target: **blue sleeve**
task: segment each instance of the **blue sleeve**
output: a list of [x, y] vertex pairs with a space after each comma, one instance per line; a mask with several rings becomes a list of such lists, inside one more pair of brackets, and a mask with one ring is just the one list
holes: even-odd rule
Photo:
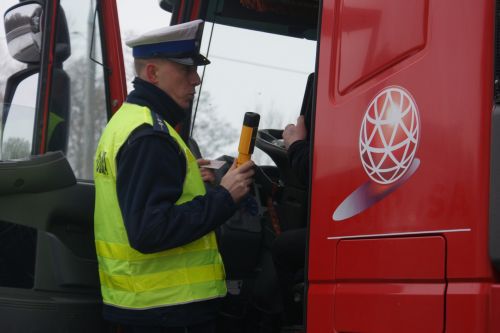
[[184, 179], [186, 172], [186, 163], [184, 155], [174, 140], [169, 136], [155, 132], [150, 127], [134, 133], [121, 150], [117, 158], [117, 191], [118, 199], [130, 244], [133, 248], [143, 253], [152, 253], [177, 247], [191, 242], [203, 236], [225, 222], [236, 210], [236, 206], [228, 191], [221, 186], [217, 186], [207, 191], [206, 195], [197, 197], [192, 200], [181, 205], [174, 205], [182, 193]]

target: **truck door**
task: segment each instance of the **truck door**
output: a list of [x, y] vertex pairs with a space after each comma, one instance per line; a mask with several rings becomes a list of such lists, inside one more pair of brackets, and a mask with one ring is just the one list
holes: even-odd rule
[[[0, 331], [59, 331], [98, 332], [106, 327], [101, 318], [98, 276], [93, 238], [93, 218], [94, 192], [92, 178], [92, 162], [96, 144], [108, 117], [123, 99], [123, 66], [121, 58], [115, 57], [112, 64], [105, 58], [116, 49], [116, 40], [111, 37], [113, 29], [113, 1], [76, 2], [67, 0], [26, 1], [8, 0], [0, 4], [5, 30], [0, 30], [0, 53], [3, 59], [0, 75], [1, 126], [0, 133], [0, 309], [2, 316]], [[104, 34], [112, 47], [103, 48]]]
[[[345, 1], [323, 1], [315, 127], [310, 241], [308, 330], [315, 331], [355, 332], [401, 332], [486, 331], [488, 285], [478, 281], [492, 279], [487, 249], [489, 150], [489, 127], [492, 105], [493, 1], [468, 2], [419, 0], [415, 1]], [[468, 310], [460, 312], [459, 304]]]

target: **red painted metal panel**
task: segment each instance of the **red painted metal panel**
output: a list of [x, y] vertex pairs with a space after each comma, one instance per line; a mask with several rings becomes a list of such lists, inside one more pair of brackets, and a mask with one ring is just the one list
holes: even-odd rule
[[489, 321], [489, 333], [493, 333], [500, 332], [500, 285], [493, 285], [491, 288], [490, 298]]
[[444, 325], [445, 261], [445, 239], [437, 237], [418, 237], [350, 240], [341, 240], [338, 245], [336, 275], [337, 287], [334, 318], [336, 330], [342, 332], [441, 332]]
[[316, 284], [311, 284], [308, 289], [308, 304], [313, 306], [308, 306], [307, 311], [307, 316], [308, 320], [307, 325], [307, 332], [312, 333], [333, 333], [334, 331], [332, 314], [334, 313], [334, 298], [336, 286], [329, 284], [323, 284], [320, 283]]
[[185, 0], [181, 0], [183, 1], [180, 1], [179, 9], [178, 11], [178, 15], [175, 21], [173, 20], [172, 19], [172, 23], [178, 24], [183, 22], [183, 15], [184, 9], [186, 5], [186, 1]]
[[405, 1], [395, 0], [378, 1], [364, 0], [344, 0], [341, 7], [340, 40], [340, 54], [339, 89], [343, 94], [353, 87], [358, 85], [382, 70], [413, 54], [424, 47], [427, 28], [427, 12], [428, 0], [409, 0]]
[[120, 31], [116, 4], [116, 0], [101, 0], [100, 4], [103, 21], [102, 32], [105, 45], [103, 47], [105, 48], [106, 64], [109, 69], [109, 80], [108, 82], [112, 113], [116, 112], [122, 104], [125, 99], [127, 94], [125, 70], [124, 67]]
[[49, 111], [50, 94], [52, 82], [52, 74], [54, 62], [55, 42], [55, 32], [58, 30], [55, 27], [57, 18], [58, 2], [59, 1], [53, 0], [51, 5], [52, 11], [48, 16], [50, 20], [50, 24], [51, 28], [45, 38], [50, 38], [49, 48], [49, 52], [47, 64], [46, 92], [43, 96], [42, 124], [40, 143], [40, 145], [36, 154], [41, 154], [45, 153], [46, 149], [46, 138], [48, 131], [48, 118], [50, 110]]
[[379, 332], [432, 333], [443, 333], [443, 322], [445, 283], [429, 283], [425, 284], [403, 283], [354, 283], [352, 284], [339, 284], [336, 291], [335, 312], [334, 316], [335, 322], [335, 331], [340, 332], [366, 332], [375, 333]]
[[[311, 185], [310, 237], [309, 246], [309, 262], [308, 277], [310, 281], [321, 280], [333, 280], [334, 274], [335, 247], [336, 247], [335, 241], [329, 241], [326, 236], [330, 234], [330, 223], [328, 206], [334, 199], [330, 186], [324, 181], [330, 181], [326, 177], [325, 168], [318, 168], [318, 163], [324, 163], [331, 164], [331, 156], [329, 157], [330, 161], [322, 154], [320, 155], [321, 159], [318, 159], [318, 154], [314, 152], [312, 166], [313, 181]], [[334, 59], [332, 51], [334, 47], [333, 39], [334, 25], [338, 18], [335, 9], [336, 1], [331, 0], [327, 1], [323, 1], [321, 33], [319, 64], [320, 69], [317, 75], [317, 91], [318, 96], [326, 96], [326, 102], [323, 100], [319, 100], [316, 110], [317, 114], [328, 110], [330, 88], [332, 85], [331, 80], [330, 70], [334, 70], [330, 60]], [[315, 143], [315, 150], [322, 150], [326, 143], [321, 140], [331, 140], [324, 133], [316, 131], [319, 135]]]
[[[449, 238], [448, 245], [454, 252], [448, 254], [453, 260], [453, 277], [491, 276], [491, 269], [486, 261], [489, 181], [489, 126], [492, 103], [492, 75], [493, 71], [492, 46], [484, 40], [492, 41], [493, 23], [492, 2], [448, 1], [431, 2], [429, 9], [429, 24], [433, 29], [423, 50], [379, 74], [345, 95], [336, 94], [337, 36], [333, 22], [339, 16], [335, 1], [325, 2], [320, 49], [313, 161], [311, 217], [311, 258], [316, 258], [310, 270], [310, 279], [333, 280], [335, 245], [332, 253], [324, 250], [341, 238], [363, 236], [377, 237], [397, 235], [442, 234]], [[363, 167], [360, 157], [360, 131], [365, 114], [373, 98], [385, 87], [401, 86], [411, 93], [418, 108], [420, 119], [420, 136], [416, 156], [420, 161], [420, 166], [408, 180], [366, 209], [340, 222], [334, 221], [332, 215], [342, 202], [370, 179]]]
[[193, 3], [192, 9], [191, 11], [190, 20], [194, 20], [199, 18], [200, 16], [200, 12], [201, 0], [194, 0]]
[[[408, 54], [394, 62], [389, 61], [391, 52], [385, 53], [384, 63], [391, 63], [372, 74], [363, 67], [363, 80], [358, 80], [351, 74], [355, 84], [341, 94], [341, 27], [350, 25], [342, 16], [342, 0], [324, 0], [319, 55], [311, 193], [309, 272], [310, 285], [325, 284], [336, 286], [334, 312], [324, 322], [333, 321], [337, 331], [384, 331], [411, 332], [410, 323], [424, 332], [455, 329], [462, 332], [466, 326], [470, 331], [482, 330], [486, 321], [484, 314], [493, 311], [483, 305], [485, 291], [473, 285], [499, 280], [492, 270], [488, 257], [488, 212], [490, 145], [490, 127], [493, 98], [493, 63], [494, 1], [441, 0], [428, 2], [426, 18], [419, 16], [420, 22], [411, 19], [401, 22], [392, 11], [381, 13], [381, 19], [419, 27], [426, 21], [424, 44], [414, 53]], [[374, 98], [385, 89], [394, 86], [402, 88], [411, 95], [418, 111], [420, 127], [416, 155], [419, 163], [412, 175], [396, 186], [375, 184], [361, 162], [360, 137], [363, 121]], [[373, 273], [379, 282], [365, 280], [347, 284], [335, 278], [343, 274], [360, 275], [369, 273], [355, 267], [349, 269], [346, 255], [338, 254], [344, 248], [339, 245], [347, 239], [357, 239], [438, 236], [446, 240], [446, 278], [453, 286], [463, 282], [462, 288], [472, 288], [469, 294], [451, 288], [446, 307], [446, 326], [441, 323], [444, 317], [444, 283], [409, 283], [405, 281], [381, 281], [383, 274], [396, 274], [390, 270], [389, 261], [365, 250], [349, 250], [354, 255], [366, 256], [363, 261], [376, 257], [386, 270], [381, 274]], [[364, 206], [342, 220], [333, 220], [334, 212], [348, 197], [365, 186], [362, 199], [347, 208]], [[381, 50], [403, 49], [398, 39], [384, 37], [387, 43]], [[307, 306], [309, 316], [322, 309], [312, 303]], [[375, 6], [382, 9], [394, 0], [379, 0]], [[439, 272], [426, 263], [420, 262], [430, 275]], [[459, 312], [459, 300], [463, 300], [470, 311]], [[399, 262], [400, 270], [410, 274], [410, 269]], [[422, 327], [429, 317], [432, 328]], [[375, 318], [378, 312], [387, 323]], [[401, 313], [406, 322], [398, 318], [396, 313]], [[429, 257], [432, 251], [424, 251]], [[475, 327], [468, 324], [476, 321]]]
[[409, 238], [366, 239], [360, 240], [340, 240], [337, 251], [337, 263], [336, 280], [375, 280], [379, 281], [388, 280], [403, 280], [407, 281], [418, 280], [437, 280], [444, 281], [445, 275], [445, 240], [441, 237], [415, 237]]
[[463, 281], [464, 278], [470, 281], [477, 281], [491, 278], [492, 270], [488, 252], [488, 235], [487, 214], [485, 211], [483, 219], [473, 220], [469, 223], [474, 224], [475, 232], [459, 233], [451, 233], [446, 236], [447, 242], [447, 278], [451, 281]]
[[447, 291], [446, 304], [446, 333], [464, 333], [468, 332], [481, 333], [488, 333], [489, 305], [490, 283], [475, 283], [465, 282], [463, 283], [449, 283]]

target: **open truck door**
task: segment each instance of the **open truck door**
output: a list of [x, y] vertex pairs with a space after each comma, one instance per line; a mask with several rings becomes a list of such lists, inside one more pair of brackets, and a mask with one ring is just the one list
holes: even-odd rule
[[[4, 64], [1, 91], [3, 98], [0, 134], [0, 309], [1, 315], [0, 330], [5, 332], [26, 331], [50, 331], [99, 332], [107, 327], [101, 318], [98, 272], [93, 237], [93, 222], [94, 191], [92, 180], [92, 162], [95, 146], [100, 133], [93, 129], [103, 127], [112, 109], [111, 105], [113, 98], [123, 100], [119, 86], [109, 84], [109, 68], [104, 65], [107, 61], [103, 52], [102, 13], [107, 4], [90, 2], [76, 6], [70, 1], [47, 1], [9, 1], [2, 3], [6, 43], [1, 48]], [[114, 78], [119, 77], [119, 61], [114, 61]]]

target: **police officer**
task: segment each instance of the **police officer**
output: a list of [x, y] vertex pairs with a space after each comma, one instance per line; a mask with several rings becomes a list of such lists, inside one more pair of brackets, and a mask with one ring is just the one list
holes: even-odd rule
[[188, 147], [173, 128], [183, 119], [195, 96], [195, 87], [201, 83], [196, 68], [211, 63], [198, 52], [203, 21], [198, 20], [153, 31], [128, 41], [127, 46], [132, 47], [137, 76], [134, 80], [134, 89], [106, 127], [98, 145], [94, 165], [96, 196], [95, 219], [95, 241], [98, 257], [104, 318], [123, 325], [125, 332], [215, 332], [215, 319], [220, 299], [226, 295], [224, 270], [213, 230], [224, 222], [236, 211], [238, 202], [248, 193], [253, 175], [253, 162], [248, 162], [237, 168], [233, 165], [218, 185], [206, 192], [197, 162]]

